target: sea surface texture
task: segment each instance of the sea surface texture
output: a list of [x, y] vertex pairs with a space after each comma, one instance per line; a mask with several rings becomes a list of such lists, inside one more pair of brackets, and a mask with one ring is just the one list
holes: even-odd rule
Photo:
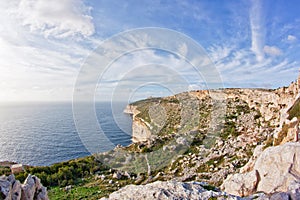
[[[47, 165], [80, 157], [86, 156], [91, 154], [83, 144], [78, 133], [73, 119], [72, 104], [68, 103], [9, 103], [0, 105], [0, 161], [13, 161], [25, 164], [39, 166]], [[131, 120], [130, 116], [122, 113], [124, 104], [120, 104], [116, 112], [112, 113], [110, 103], [96, 103], [95, 108], [99, 125], [111, 143], [115, 145], [120, 144], [124, 146], [130, 144], [131, 140]], [[108, 151], [106, 144], [101, 144], [102, 140], [95, 137], [94, 133], [89, 133], [88, 128], [85, 133], [85, 137], [89, 137], [95, 144], [98, 152]], [[117, 123], [123, 126], [117, 126], [115, 118], [119, 119]], [[82, 109], [85, 109], [83, 104]]]

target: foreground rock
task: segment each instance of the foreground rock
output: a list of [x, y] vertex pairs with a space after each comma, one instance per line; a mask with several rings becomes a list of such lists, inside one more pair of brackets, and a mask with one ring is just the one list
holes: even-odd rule
[[[227, 194], [223, 192], [210, 191], [205, 189], [205, 184], [197, 182], [190, 182], [186, 183], [173, 181], [169, 181], [165, 182], [159, 181], [145, 185], [129, 185], [111, 194], [108, 199], [113, 200], [127, 199], [136, 200], [145, 199], [143, 200], [164, 199], [180, 199], [184, 200], [191, 199], [191, 200], [196, 199], [209, 199], [214, 197], [222, 199], [238, 199], [238, 197], [232, 196]], [[102, 198], [103, 200], [108, 198]]]
[[300, 168], [300, 143], [286, 143], [286, 144], [274, 147], [270, 147], [261, 153], [256, 160], [254, 165], [250, 171], [245, 173], [232, 175], [227, 177], [222, 186], [222, 189], [231, 194], [245, 196], [252, 194], [258, 191], [263, 192], [269, 194], [279, 192], [284, 192], [289, 191], [292, 187], [296, 192], [298, 186], [298, 194], [299, 196]]
[[208, 200], [212, 199], [225, 200], [250, 200], [254, 199], [261, 200], [300, 200], [300, 183], [295, 182], [291, 184], [286, 192], [280, 192], [274, 193], [270, 195], [262, 193], [253, 194], [247, 197], [241, 197], [229, 194], [225, 192], [220, 191], [202, 182], [186, 182], [188, 183], [174, 181], [170, 181], [164, 182], [158, 181], [156, 182], [144, 185], [129, 185], [111, 194], [110, 194], [109, 198], [102, 198], [102, 200], [119, 200], [123, 199], [138, 200], [142, 199], [147, 200], [151, 200], [155, 199], [162, 200], [172, 199], [191, 200]]
[[9, 177], [4, 176], [0, 177], [0, 199], [7, 200], [48, 200], [47, 189], [41, 184], [40, 179], [35, 176], [29, 175], [28, 176], [25, 181], [22, 185], [17, 179], [16, 181], [14, 175], [7, 176]]

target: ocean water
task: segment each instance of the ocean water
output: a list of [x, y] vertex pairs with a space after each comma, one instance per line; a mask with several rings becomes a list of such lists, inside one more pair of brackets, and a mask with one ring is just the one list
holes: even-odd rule
[[[8, 103], [6, 104], [0, 104], [0, 161], [12, 161], [25, 164], [37, 166], [51, 165], [51, 164], [76, 158], [86, 156], [91, 154], [82, 141], [80, 136], [77, 131], [73, 117], [72, 107], [72, 103]], [[113, 145], [120, 144], [124, 146], [130, 144], [131, 140], [131, 129], [132, 121], [130, 116], [122, 112], [124, 108], [124, 104], [120, 104], [117, 110], [120, 111], [112, 114], [111, 103], [95, 103], [96, 115], [100, 126], [107, 137]], [[94, 142], [97, 152], [107, 151], [107, 145], [101, 139], [97, 140], [95, 136], [87, 129], [85, 132], [85, 138], [89, 139]], [[92, 116], [87, 114], [87, 122], [89, 122], [88, 116]], [[116, 124], [115, 118], [118, 119]], [[81, 107], [84, 109], [84, 105]]]

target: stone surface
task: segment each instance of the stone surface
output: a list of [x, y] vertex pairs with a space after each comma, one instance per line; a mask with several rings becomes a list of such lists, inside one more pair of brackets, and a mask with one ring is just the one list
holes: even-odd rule
[[132, 125], [132, 141], [135, 142], [140, 142], [147, 141], [151, 138], [152, 134], [146, 122], [139, 118], [135, 118]]
[[159, 181], [145, 185], [129, 185], [111, 194], [110, 194], [109, 198], [102, 198], [102, 200], [108, 199], [111, 200], [119, 200], [123, 199], [140, 200], [140, 199], [149, 200], [157, 199], [162, 200], [174, 199], [189, 200], [204, 199], [202, 200], [209, 199], [215, 197], [215, 198], [219, 197], [221, 199], [241, 199], [232, 195], [227, 195], [226, 193], [207, 190], [202, 185], [206, 185], [198, 182], [191, 182], [185, 183], [173, 181], [169, 181], [165, 182]]
[[42, 186], [42, 185], [39, 178], [33, 175], [33, 176], [29, 174], [24, 183], [22, 186], [22, 191], [21, 200], [29, 200], [33, 199], [40, 200], [48, 200], [47, 190], [46, 187]]
[[300, 198], [300, 181], [296, 182], [298, 181], [295, 181], [291, 183], [288, 188], [289, 194], [291, 199], [294, 200], [299, 200]]
[[21, 185], [19, 181], [15, 179], [14, 175], [9, 175], [8, 177], [4, 176], [0, 177], [0, 199], [11, 200], [20, 200], [21, 196]]
[[[300, 143], [286, 143], [286, 144], [274, 147], [270, 147], [260, 154], [256, 161], [252, 171], [246, 173], [240, 174], [236, 174], [227, 178], [223, 183], [222, 188], [227, 192], [233, 194], [240, 194], [240, 190], [241, 186], [254, 189], [252, 184], [258, 181], [257, 187], [249, 193], [258, 191], [263, 192], [268, 194], [272, 193], [281, 192], [285, 192], [289, 190], [289, 185], [293, 182], [300, 181]], [[256, 176], [252, 175], [255, 171]]]
[[117, 191], [110, 194], [108, 198], [103, 198], [100, 200], [121, 200], [123, 199], [138, 200], [142, 199], [147, 200], [151, 200], [155, 199], [162, 200], [176, 199], [187, 200], [207, 200], [211, 199], [228, 200], [250, 200], [254, 199], [261, 200], [299, 200], [300, 194], [300, 182], [293, 182], [289, 187], [288, 191], [284, 192], [277, 192], [269, 195], [262, 193], [258, 193], [245, 197], [241, 197], [233, 195], [217, 190], [209, 190], [204, 188], [210, 188], [206, 183], [202, 182], [187, 182], [169, 181], [161, 182], [163, 181], [158, 181], [144, 185], [129, 185], [122, 188]]
[[257, 146], [256, 146], [253, 152], [253, 155], [252, 156], [245, 166], [244, 166], [240, 169], [240, 173], [243, 173], [248, 172], [252, 170], [255, 164], [255, 162], [258, 157], [259, 156], [260, 156], [263, 151], [263, 145], [259, 145]]
[[224, 181], [222, 187], [220, 187], [231, 194], [239, 196], [248, 196], [256, 192], [257, 185], [259, 181], [259, 175], [257, 171], [251, 171], [251, 172], [243, 174], [235, 174], [230, 176]]
[[253, 169], [257, 170], [260, 175], [261, 180], [258, 184], [257, 190], [262, 191], [268, 193], [284, 191], [287, 191], [289, 184], [293, 181], [300, 179], [300, 143], [286, 143], [286, 144], [274, 147], [271, 147], [265, 150], [258, 158]]
[[39, 179], [35, 176], [28, 175], [23, 185], [21, 185], [19, 181], [15, 179], [14, 175], [11, 175], [7, 177], [3, 175], [0, 179], [0, 199], [9, 200], [48, 200], [47, 190], [46, 187], [42, 186], [42, 185]]

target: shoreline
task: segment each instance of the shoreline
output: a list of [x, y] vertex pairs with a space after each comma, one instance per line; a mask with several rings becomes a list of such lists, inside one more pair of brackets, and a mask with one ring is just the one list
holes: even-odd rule
[[0, 167], [10, 167], [15, 164], [20, 164], [13, 161], [0, 161]]

